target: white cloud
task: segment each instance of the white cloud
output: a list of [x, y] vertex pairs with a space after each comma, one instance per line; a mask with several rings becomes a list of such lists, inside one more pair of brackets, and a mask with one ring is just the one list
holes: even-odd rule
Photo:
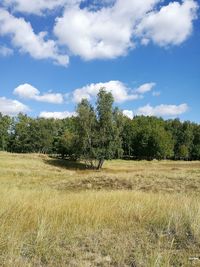
[[13, 54], [13, 50], [5, 46], [1, 46], [0, 44], [0, 56], [6, 57], [12, 55]]
[[46, 102], [50, 103], [59, 104], [63, 103], [64, 100], [62, 94], [58, 93], [46, 93], [43, 95], [35, 96], [35, 100], [42, 102]]
[[123, 110], [123, 114], [127, 117], [131, 119], [134, 117], [134, 112], [131, 110]]
[[165, 6], [157, 5], [159, 3], [161, 4], [165, 1], [159, 0], [116, 0], [113, 5], [99, 9], [91, 9], [88, 7], [80, 8], [79, 4], [67, 6], [64, 13], [61, 17], [56, 19], [56, 23], [54, 28], [54, 32], [58, 39], [60, 44], [64, 45], [75, 55], [81, 56], [84, 60], [100, 59], [104, 58], [109, 59], [125, 55], [136, 46], [138, 38], [143, 45], [148, 45], [150, 40], [157, 44], [162, 46], [169, 45], [175, 45], [180, 44], [186, 40], [192, 31], [193, 25], [193, 21], [197, 16], [197, 2], [193, 0], [184, 0], [181, 4], [178, 1], [172, 2]]
[[142, 38], [141, 43], [143, 46], [147, 46], [149, 44], [150, 40], [146, 38]]
[[62, 119], [74, 116], [76, 116], [76, 113], [74, 112], [65, 111], [63, 112], [48, 112], [44, 111], [40, 113], [39, 117], [46, 118]]
[[127, 54], [127, 52], [135, 46], [133, 39], [134, 28], [138, 21], [145, 13], [151, 9], [154, 4], [158, 2], [158, 0], [143, 0], [145, 1], [137, 0], [116, 0], [114, 5], [109, 7], [96, 10], [91, 10], [88, 8], [81, 9], [79, 5], [74, 5], [65, 9], [63, 16], [57, 19], [54, 29], [54, 33], [58, 38], [61, 44], [66, 45], [74, 55], [78, 55], [87, 60], [107, 58], [115, 58]]
[[73, 101], [77, 103], [81, 101], [81, 100], [85, 98], [89, 100], [96, 96], [101, 88], [105, 88], [105, 90], [112, 93], [115, 101], [116, 102], [120, 103], [121, 102], [139, 99], [141, 97], [137, 94], [131, 92], [131, 91], [126, 85], [119, 81], [108, 81], [110, 82], [102, 83], [98, 83], [94, 84], [94, 83], [91, 84], [75, 90], [73, 93]]
[[50, 103], [59, 104], [63, 103], [64, 99], [62, 94], [58, 93], [46, 93], [41, 95], [40, 91], [31, 85], [29, 84], [23, 84], [15, 88], [13, 93], [18, 96], [25, 99], [31, 99], [42, 102], [46, 102]]
[[22, 98], [32, 99], [39, 95], [40, 94], [39, 90], [29, 84], [23, 84], [14, 89], [13, 93], [16, 95], [17, 95]]
[[29, 107], [16, 100], [8, 99], [5, 97], [0, 97], [0, 112], [5, 115], [12, 115], [10, 116], [16, 115], [21, 112], [23, 113], [29, 111]]
[[175, 105], [166, 105], [162, 104], [154, 107], [148, 104], [149, 105], [147, 105], [143, 107], [138, 108], [138, 110], [134, 113], [138, 115], [153, 116], [163, 116], [174, 117], [182, 114], [188, 111], [189, 108], [187, 104]]
[[70, 3], [80, 2], [81, 1], [71, 0], [34, 0], [30, 1], [26, 0], [3, 0], [3, 5], [7, 7], [11, 7], [14, 11], [16, 11], [41, 15], [43, 11], [50, 10], [55, 10], [56, 8], [63, 7], [65, 4]]
[[36, 59], [51, 59], [57, 64], [65, 66], [68, 64], [68, 56], [59, 53], [58, 48], [54, 40], [47, 40], [47, 32], [40, 32], [38, 35], [34, 33], [34, 31], [30, 23], [26, 22], [24, 18], [19, 18], [15, 17], [5, 10], [0, 7], [0, 36], [10, 36], [12, 43], [15, 47], [19, 48], [20, 52], [27, 53]]
[[153, 11], [146, 15], [138, 26], [137, 31], [139, 35], [144, 37], [143, 40], [145, 40], [145, 43], [149, 42], [147, 40], [152, 40], [155, 43], [161, 46], [174, 45], [178, 45], [185, 41], [191, 33], [193, 28], [193, 20], [197, 18], [197, 12], [198, 6], [196, 1], [190, 0], [186, 0], [181, 3], [177, 2], [173, 2], [168, 5], [161, 8], [160, 11]]
[[140, 94], [144, 94], [150, 91], [155, 87], [156, 83], [146, 83], [142, 85], [135, 90], [136, 93]]
[[[23, 18], [15, 17], [3, 8], [0, 8], [0, 35], [9, 35], [14, 46], [18, 48], [21, 52], [30, 54], [34, 59], [51, 59], [57, 64], [65, 66], [69, 63], [69, 56], [60, 52], [65, 50], [74, 55], [79, 56], [85, 60], [102, 59], [111, 59], [126, 55], [132, 49], [138, 46], [138, 43], [147, 46], [151, 41], [160, 46], [178, 45], [182, 43], [191, 35], [193, 28], [193, 21], [197, 18], [198, 0], [169, 1], [168, 5], [162, 0], [114, 0], [92, 1], [80, 0], [36, 0], [32, 1], [24, 0], [3, 0], [2, 5], [9, 10], [16, 11], [20, 11], [22, 16], [24, 12], [39, 15], [46, 15], [48, 10], [54, 11], [57, 8], [63, 8], [63, 14], [59, 17], [55, 19], [55, 24], [53, 30], [55, 40], [47, 38], [47, 32], [35, 33], [30, 23]], [[60, 49], [62, 44], [62, 51]]]

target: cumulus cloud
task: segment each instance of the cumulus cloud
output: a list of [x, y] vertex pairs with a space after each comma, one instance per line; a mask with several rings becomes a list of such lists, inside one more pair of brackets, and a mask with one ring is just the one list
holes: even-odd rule
[[187, 104], [173, 105], [166, 105], [162, 104], [154, 107], [148, 104], [149, 105], [147, 105], [143, 107], [138, 108], [138, 110], [134, 113], [137, 115], [154, 116], [164, 116], [173, 117], [178, 116], [188, 111], [189, 108]]
[[135, 25], [138, 19], [142, 17], [158, 0], [146, 0], [142, 1], [128, 0], [116, 0], [113, 6], [96, 10], [91, 10], [88, 8], [81, 9], [79, 5], [75, 5], [65, 9], [63, 16], [57, 19], [54, 29], [54, 33], [58, 38], [60, 43], [67, 46], [74, 55], [78, 55], [87, 60], [107, 58], [115, 58], [127, 54], [128, 50], [136, 46], [132, 39], [133, 31]]
[[172, 45], [178, 45], [185, 41], [192, 32], [193, 25], [193, 21], [197, 16], [197, 10], [198, 6], [196, 1], [192, 0], [184, 0], [181, 4], [178, 1], [172, 2], [165, 6], [159, 5], [164, 1], [158, 0], [116, 0], [113, 5], [94, 10], [89, 7], [82, 8], [77, 4], [68, 6], [62, 16], [56, 19], [56, 23], [54, 28], [54, 32], [61, 44], [66, 46], [73, 54], [81, 57], [86, 60], [108, 58], [114, 58], [125, 55], [136, 46], [137, 41], [140, 40], [143, 45], [148, 45], [150, 40], [161, 46]]
[[127, 101], [135, 100], [143, 98], [143, 95], [148, 92], [151, 91], [156, 84], [154, 83], [146, 83], [142, 85], [135, 89], [132, 89], [126, 86], [123, 82], [117, 80], [115, 81], [111, 81], [103, 83], [93, 83], [77, 89], [73, 91], [73, 101], [77, 103], [84, 99], [84, 98], [90, 100], [97, 95], [100, 89], [103, 88], [108, 92], [111, 92], [114, 98], [115, 102], [120, 103]]
[[39, 117], [46, 118], [62, 119], [74, 116], [76, 116], [76, 113], [74, 112], [65, 111], [63, 112], [48, 112], [44, 111], [40, 113]]
[[5, 46], [1, 46], [0, 44], [0, 56], [6, 57], [12, 55], [13, 54], [13, 50]]
[[0, 112], [4, 115], [9, 115], [13, 116], [16, 115], [21, 112], [23, 113], [29, 111], [29, 107], [20, 102], [16, 100], [9, 99], [5, 97], [0, 97]]
[[108, 92], [111, 92], [113, 95], [115, 102], [119, 102], [118, 103], [127, 101], [139, 99], [141, 97], [137, 94], [132, 92], [132, 90], [128, 88], [125, 84], [119, 81], [108, 81], [110, 82], [102, 83], [93, 83], [89, 85], [85, 86], [81, 88], [76, 89], [73, 93], [73, 101], [77, 103], [84, 99], [84, 98], [90, 100], [97, 95], [100, 89], [103, 88]]
[[2, 4], [6, 7], [8, 7], [12, 9], [14, 11], [26, 13], [31, 14], [39, 15], [43, 15], [45, 11], [50, 10], [50, 11], [54, 11], [59, 8], [62, 8], [67, 5], [76, 4], [81, 2], [81, 0], [36, 0], [32, 1], [22, 0], [2, 0]]
[[50, 103], [59, 104], [63, 103], [64, 99], [62, 94], [58, 93], [49, 93], [41, 94], [39, 90], [31, 85], [29, 84], [23, 84], [15, 88], [13, 93], [21, 98], [28, 99], [30, 99], [42, 102], [46, 102]]
[[[36, 0], [32, 1], [22, 0], [3, 0], [1, 5], [5, 7], [0, 9], [0, 35], [9, 35], [14, 46], [18, 48], [21, 52], [30, 54], [34, 59], [51, 59], [57, 64], [67, 66], [69, 59], [68, 54], [79, 56], [85, 60], [102, 59], [112, 59], [121, 56], [127, 55], [129, 51], [137, 47], [140, 44], [147, 46], [150, 41], [160, 46], [178, 45], [184, 42], [191, 35], [193, 28], [193, 21], [197, 18], [198, 0], [169, 1], [167, 5], [165, 1], [159, 0], [107, 0], [99, 1], [93, 0], [89, 1], [85, 0]], [[55, 24], [53, 28], [54, 35], [50, 41], [47, 37], [47, 32], [35, 33], [30, 23], [23, 18], [15, 17], [5, 10], [20, 11], [22, 16], [24, 12], [33, 14], [42, 15], [48, 14], [47, 10], [53, 10], [57, 8], [62, 8], [64, 13], [55, 19]]]
[[198, 6], [196, 1], [190, 0], [186, 0], [182, 3], [176, 2], [169, 3], [169, 5], [163, 7], [158, 11], [153, 11], [148, 13], [141, 21], [138, 26], [137, 33], [141, 36], [143, 36], [143, 44], [145, 39], [147, 44], [149, 39], [155, 43], [161, 46], [178, 45], [185, 41], [191, 33], [193, 28], [193, 20], [196, 19]]
[[140, 94], [144, 94], [150, 91], [155, 87], [156, 83], [146, 83], [142, 85], [135, 90], [136, 93]]
[[3, 0], [3, 5], [7, 7], [11, 7], [14, 11], [24, 12], [34, 14], [41, 15], [43, 11], [48, 10], [53, 10], [57, 8], [62, 7], [67, 3], [73, 2], [73, 3], [77, 1], [73, 0], [35, 0], [31, 1], [23, 0]]
[[10, 36], [12, 43], [15, 47], [19, 48], [20, 52], [27, 53], [31, 56], [36, 59], [51, 59], [57, 64], [65, 66], [67, 65], [69, 60], [67, 55], [60, 54], [57, 46], [55, 40], [47, 40], [47, 32], [41, 32], [37, 35], [34, 31], [30, 23], [26, 22], [24, 18], [19, 18], [15, 17], [5, 10], [0, 7], [0, 36]]

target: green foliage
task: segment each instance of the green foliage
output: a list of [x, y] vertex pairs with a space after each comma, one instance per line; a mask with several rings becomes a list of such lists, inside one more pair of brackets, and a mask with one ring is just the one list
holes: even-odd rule
[[191, 157], [196, 160], [200, 159], [200, 125], [194, 125], [193, 128], [194, 126], [193, 131], [193, 142], [191, 150]]
[[24, 153], [36, 152], [43, 153], [51, 153], [53, 149], [53, 142], [54, 138], [57, 134], [57, 121], [50, 119], [44, 119], [40, 118], [34, 119], [27, 116], [28, 115], [19, 114], [15, 119], [12, 126], [11, 131], [9, 145], [9, 151], [13, 152]]
[[95, 154], [94, 149], [94, 145], [96, 134], [96, 118], [95, 113], [93, 108], [90, 104], [86, 99], [83, 99], [77, 108], [77, 127], [76, 129], [78, 137], [78, 156], [91, 163], [91, 165]]
[[125, 117], [119, 109], [113, 106], [113, 95], [102, 88], [98, 93], [96, 106], [94, 108], [85, 98], [77, 107], [77, 116], [61, 120], [55, 119], [31, 118], [24, 114], [20, 114], [16, 117], [12, 117], [0, 115], [0, 150], [21, 153], [53, 153], [60, 157], [74, 160], [79, 159], [84, 160], [88, 166], [96, 168], [101, 168], [104, 161], [117, 158], [140, 159], [145, 159], [149, 160], [156, 159], [167, 159], [196, 160], [200, 160], [200, 125], [188, 121], [182, 122], [178, 119], [164, 121], [163, 119], [154, 117], [137, 116], [132, 119]]
[[8, 149], [9, 135], [10, 128], [12, 121], [12, 119], [8, 116], [3, 116], [0, 112], [0, 151], [6, 151]]
[[189, 158], [189, 149], [187, 145], [183, 144], [184, 145], [180, 145], [178, 148], [177, 155], [178, 158], [184, 160], [188, 160]]
[[147, 160], [158, 159], [169, 158], [173, 156], [173, 146], [174, 146], [172, 137], [170, 133], [164, 127], [164, 120], [153, 117], [146, 117], [142, 116], [140, 117], [136, 117], [133, 121], [133, 134], [132, 138], [133, 152], [133, 156], [139, 159], [149, 159]]
[[76, 156], [74, 154], [74, 148], [76, 144], [76, 137], [74, 133], [68, 129], [66, 129], [61, 135], [54, 140], [54, 149], [57, 154], [60, 154], [63, 159], [67, 157], [70, 158], [76, 158]]
[[120, 117], [122, 117], [120, 112], [118, 109], [114, 109], [113, 106], [114, 99], [111, 93], [107, 93], [104, 89], [101, 89], [98, 95], [97, 104], [97, 140], [96, 157], [99, 161], [98, 168], [101, 168], [105, 159], [108, 160], [121, 156], [122, 152], [122, 145], [121, 134], [122, 128], [120, 124]]
[[124, 117], [123, 120], [123, 126], [122, 137], [123, 143], [122, 141], [123, 146], [124, 156], [128, 158], [131, 158], [133, 155], [133, 151], [134, 151], [133, 147], [134, 135], [135, 130], [134, 129], [133, 121], [127, 117]]
[[15, 119], [13, 122], [10, 139], [9, 146], [9, 150], [12, 152], [24, 153], [28, 153], [31, 152], [31, 148], [33, 144], [31, 138], [30, 139], [31, 134], [30, 127], [30, 123], [32, 119], [27, 116], [28, 115], [19, 114]]
[[78, 106], [77, 111], [77, 131], [79, 138], [79, 148], [80, 156], [89, 163], [92, 167], [101, 168], [105, 159], [109, 160], [120, 156], [122, 151], [121, 146], [122, 148], [121, 136], [120, 136], [122, 128], [120, 125], [120, 113], [118, 109], [113, 109], [113, 104], [114, 100], [112, 94], [107, 92], [103, 89], [101, 89], [98, 95], [97, 100], [97, 105], [96, 112], [87, 100], [83, 100]]
[[171, 120], [166, 122], [167, 127], [170, 131], [172, 134], [174, 141], [175, 144], [174, 149], [174, 155], [175, 159], [186, 159], [184, 160], [192, 159], [192, 151], [194, 135], [195, 134], [194, 127], [195, 124], [192, 123], [187, 121], [182, 123], [177, 119], [173, 120]]

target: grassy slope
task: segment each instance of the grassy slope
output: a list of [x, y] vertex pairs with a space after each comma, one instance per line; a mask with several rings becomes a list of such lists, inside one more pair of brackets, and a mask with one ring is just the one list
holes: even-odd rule
[[75, 166], [43, 156], [35, 155], [20, 155], [0, 153], [0, 266], [12, 267], [37, 266], [50, 266], [54, 267], [71, 266], [120, 266], [200, 266], [200, 261], [196, 258], [200, 257], [200, 162], [147, 162], [115, 161], [106, 163], [104, 170], [100, 172], [86, 170], [80, 165]]

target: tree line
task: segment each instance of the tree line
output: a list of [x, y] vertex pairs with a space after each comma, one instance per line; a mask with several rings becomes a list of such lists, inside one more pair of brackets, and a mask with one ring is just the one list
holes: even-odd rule
[[182, 122], [178, 119], [168, 120], [164, 120], [161, 118], [154, 117], [136, 116], [132, 119], [124, 116], [120, 110], [113, 105], [114, 101], [112, 94], [101, 89], [97, 97], [97, 101], [94, 108], [85, 98], [77, 107], [77, 116], [69, 118], [61, 119], [32, 118], [20, 113], [16, 118], [0, 114], [0, 150], [4, 151], [20, 153], [43, 153], [54, 154], [66, 159], [75, 160], [84, 160], [86, 164], [92, 168], [100, 169], [105, 160], [121, 158], [143, 160], [163, 159], [186, 160], [200, 160], [200, 125], [189, 121]]

